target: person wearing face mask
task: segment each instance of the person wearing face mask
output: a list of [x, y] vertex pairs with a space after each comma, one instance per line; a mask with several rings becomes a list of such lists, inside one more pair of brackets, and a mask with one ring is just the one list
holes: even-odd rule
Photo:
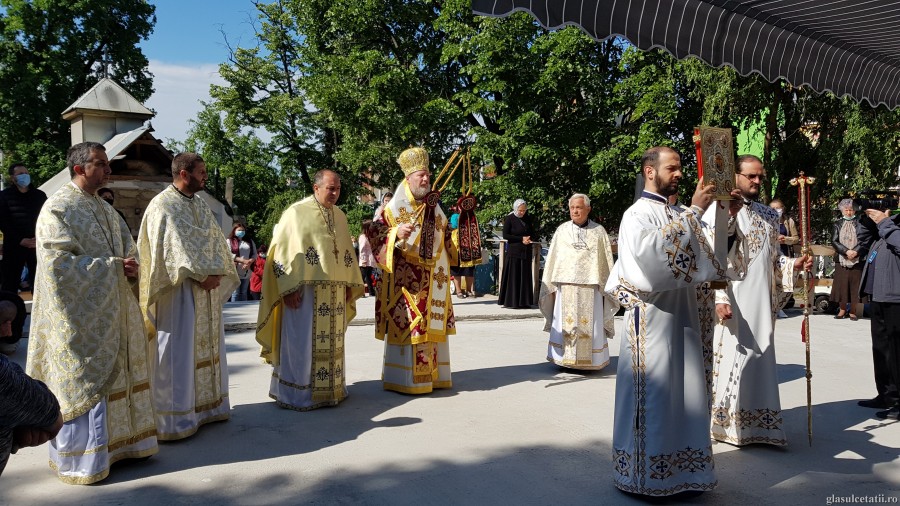
[[795, 221], [784, 213], [785, 208], [783, 202], [778, 199], [773, 199], [768, 205], [777, 212], [779, 216], [779, 230], [777, 239], [780, 245], [781, 254], [789, 257], [793, 257], [793, 246], [799, 243], [799, 233]]
[[47, 198], [46, 194], [32, 185], [30, 175], [26, 166], [21, 163], [13, 163], [8, 170], [8, 175], [12, 184], [0, 193], [0, 230], [3, 234], [3, 257], [0, 267], [2, 282], [1, 289], [15, 293], [19, 290], [23, 267], [28, 267], [27, 291], [33, 289], [36, 265], [36, 251], [35, 228], [40, 210]]
[[[787, 257], [793, 257], [793, 247], [799, 243], [799, 233], [795, 221], [784, 214], [784, 205], [782, 201], [778, 199], [773, 199], [768, 205], [777, 212], [779, 217], [779, 227], [777, 239], [780, 245], [781, 254]], [[782, 319], [788, 317], [782, 308], [777, 311], [777, 318]]]
[[524, 199], [517, 199], [513, 205], [512, 212], [505, 217], [503, 227], [503, 238], [507, 241], [504, 262], [504, 267], [500, 285], [498, 303], [505, 307], [517, 309], [525, 309], [534, 306], [534, 288], [532, 276], [532, 238], [535, 234], [533, 224], [527, 213], [527, 205]]
[[[115, 199], [114, 194], [112, 190], [108, 188], [102, 188], [97, 191], [97, 195], [103, 200], [111, 206], [114, 206]], [[122, 211], [114, 207], [113, 207], [125, 222], [126, 226], [128, 226], [125, 216]]]
[[240, 281], [240, 283], [233, 293], [230, 300], [233, 302], [238, 301], [244, 301], [248, 300], [248, 291], [252, 267], [257, 257], [257, 249], [254, 241], [249, 235], [246, 227], [240, 223], [235, 223], [228, 238], [228, 245], [234, 257], [234, 261]]
[[832, 239], [832, 244], [838, 256], [838, 261], [835, 265], [831, 295], [831, 301], [837, 303], [840, 309], [838, 314], [833, 318], [838, 319], [846, 318], [848, 314], [851, 321], [856, 321], [861, 311], [861, 303], [858, 290], [864, 265], [861, 261], [868, 251], [866, 245], [858, 239], [859, 225], [851, 199], [845, 199], [839, 202], [838, 208], [843, 216], [834, 223]]

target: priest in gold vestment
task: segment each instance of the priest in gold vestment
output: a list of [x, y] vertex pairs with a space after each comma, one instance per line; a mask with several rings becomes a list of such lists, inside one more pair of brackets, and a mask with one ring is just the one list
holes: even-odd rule
[[613, 264], [611, 249], [607, 233], [603, 227], [589, 219], [590, 205], [589, 196], [575, 193], [569, 200], [569, 209], [572, 220], [561, 224], [554, 233], [545, 262], [539, 304], [546, 321], [545, 331], [550, 333], [547, 356], [547, 360], [563, 367], [586, 370], [599, 370], [609, 365], [610, 357], [607, 339], [614, 335], [614, 316], [619, 304], [605, 296], [604, 288]]
[[195, 153], [180, 153], [172, 161], [173, 183], [150, 201], [142, 221], [138, 242], [141, 261], [140, 304], [149, 328], [154, 401], [159, 439], [178, 440], [194, 434], [202, 424], [228, 419], [230, 415], [222, 306], [239, 282], [232, 258], [222, 231], [207, 204], [197, 194], [204, 189], [207, 173], [204, 161]]
[[66, 156], [72, 181], [49, 198], [39, 214], [36, 231], [38, 264], [26, 373], [46, 384], [58, 399], [65, 424], [50, 446], [50, 464], [63, 482], [74, 484], [91, 484], [107, 478], [112, 463], [123, 459], [148, 457], [158, 450], [150, 387], [149, 366], [143, 320], [134, 290], [139, 270], [135, 246], [128, 228], [116, 211], [95, 194], [105, 184], [111, 172], [104, 147], [97, 143], [82, 143], [71, 147]]
[[345, 215], [335, 204], [340, 194], [340, 176], [331, 170], [320, 170], [314, 177], [314, 194], [292, 205], [285, 211], [274, 229], [263, 276], [262, 299], [260, 303], [256, 337], [262, 348], [262, 357], [273, 366], [269, 395], [281, 407], [302, 411], [338, 404], [347, 397], [345, 355], [345, 338], [347, 326], [356, 314], [356, 300], [364, 294], [364, 286]]
[[437, 192], [431, 192], [428, 154], [423, 148], [409, 148], [401, 154], [398, 161], [406, 177], [397, 188], [391, 201], [377, 214], [368, 234], [376, 259], [383, 272], [383, 280], [378, 289], [376, 304], [376, 338], [385, 341], [383, 376], [383, 389], [410, 394], [430, 393], [434, 388], [448, 388], [452, 387], [449, 353], [448, 335], [455, 334], [455, 321], [451, 302], [449, 266], [457, 263], [457, 247], [451, 239], [448, 219], [439, 204]]

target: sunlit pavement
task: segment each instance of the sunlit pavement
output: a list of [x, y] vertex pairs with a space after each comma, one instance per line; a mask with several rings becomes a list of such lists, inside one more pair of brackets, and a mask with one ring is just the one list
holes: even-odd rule
[[[349, 328], [347, 339], [347, 374], [350, 397], [337, 407], [299, 413], [277, 408], [267, 395], [271, 369], [261, 362], [251, 330], [227, 332], [232, 420], [203, 427], [197, 435], [181, 442], [161, 444], [160, 453], [144, 462], [117, 464], [106, 481], [94, 486], [64, 486], [48, 468], [47, 447], [24, 449], [12, 457], [0, 481], [0, 504], [304, 504], [640, 504], [638, 500], [618, 492], [612, 485], [611, 442], [616, 358], [607, 369], [594, 373], [568, 372], [546, 362], [546, 336], [536, 310], [503, 310], [492, 297], [453, 299], [459, 319], [457, 336], [450, 337], [454, 389], [423, 396], [407, 396], [380, 389], [382, 346], [372, 335], [373, 298], [359, 301], [359, 324]], [[698, 497], [673, 501], [701, 504], [837, 504], [855, 496], [858, 502], [896, 501], [900, 489], [900, 424], [875, 418], [875, 410], [858, 407], [855, 401], [874, 396], [868, 319], [835, 321], [830, 315], [812, 315], [813, 447], [808, 446], [804, 347], [799, 338], [800, 312], [788, 309], [789, 318], [777, 321], [777, 354], [784, 422], [789, 440], [788, 448], [714, 446], [719, 488]], [[227, 304], [226, 319], [230, 329], [251, 328], [256, 316], [256, 303]], [[24, 341], [15, 357], [21, 363], [26, 355]], [[618, 355], [618, 339], [610, 342], [612, 355]]]

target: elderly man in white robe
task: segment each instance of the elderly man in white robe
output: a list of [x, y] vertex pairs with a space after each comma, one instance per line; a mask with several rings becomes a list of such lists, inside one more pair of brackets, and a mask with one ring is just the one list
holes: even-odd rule
[[205, 186], [207, 175], [205, 163], [198, 154], [181, 152], [172, 161], [173, 183], [151, 200], [144, 214], [138, 241], [141, 260], [140, 301], [150, 332], [150, 343], [153, 372], [153, 399], [157, 417], [158, 437], [162, 440], [176, 440], [192, 436], [202, 424], [229, 419], [228, 376], [224, 340], [223, 305], [239, 282], [232, 255], [222, 231], [208, 206], [198, 194]]
[[680, 155], [669, 147], [653, 147], [644, 153], [641, 164], [646, 186], [639, 199], [626, 212], [620, 225], [617, 260], [605, 289], [626, 309], [620, 334], [613, 436], [614, 481], [617, 488], [630, 493], [652, 496], [668, 496], [682, 492], [712, 490], [716, 485], [709, 431], [709, 410], [698, 311], [697, 284], [725, 278], [727, 268], [718, 262], [711, 243], [707, 240], [701, 218], [713, 200], [713, 185], [704, 186], [698, 183], [689, 208], [669, 203], [669, 197], [676, 194], [682, 176]]
[[608, 365], [610, 357], [607, 339], [614, 334], [614, 316], [619, 304], [605, 296], [604, 288], [613, 264], [611, 249], [607, 233], [601, 225], [589, 219], [590, 199], [586, 194], [576, 193], [568, 201], [571, 220], [560, 225], [553, 235], [544, 268], [539, 304], [546, 321], [545, 330], [550, 333], [546, 360], [562, 367], [585, 370], [600, 370]]
[[148, 457], [158, 451], [154, 413], [151, 399], [148, 354], [142, 316], [134, 290], [139, 271], [135, 246], [128, 227], [115, 210], [95, 194], [105, 185], [111, 172], [104, 146], [87, 141], [71, 147], [66, 157], [72, 181], [49, 198], [39, 214], [37, 225], [37, 249], [38, 265], [27, 362], [28, 375], [46, 384], [58, 399], [65, 424], [50, 444], [50, 464], [62, 481], [72, 484], [92, 484], [107, 478], [112, 463], [123, 459]]
[[[781, 254], [779, 236], [779, 214], [773, 209], [757, 201], [766, 174], [761, 160], [752, 154], [738, 157], [736, 165], [736, 187], [740, 192], [743, 205], [730, 226], [743, 238], [738, 262], [729, 262], [729, 277], [733, 279], [725, 290], [715, 290], [715, 313], [719, 324], [714, 329], [712, 345], [713, 359], [711, 432], [713, 439], [740, 446], [752, 443], [760, 443], [782, 446], [787, 444], [783, 424], [776, 369], [774, 330], [776, 314], [793, 291], [793, 272], [812, 262], [808, 257], [792, 259]], [[708, 211], [703, 219], [712, 225], [716, 218]]]

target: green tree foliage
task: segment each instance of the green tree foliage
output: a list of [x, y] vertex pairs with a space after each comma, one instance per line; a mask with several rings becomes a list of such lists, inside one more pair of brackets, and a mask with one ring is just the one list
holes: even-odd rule
[[[703, 124], [743, 130], [759, 125], [766, 137], [764, 156], [771, 182], [766, 194], [781, 197], [791, 208], [796, 194], [787, 182], [801, 170], [829, 182], [814, 189], [824, 217], [837, 195], [894, 179], [898, 161], [898, 114], [757, 77], [742, 76], [729, 68], [714, 69], [695, 59], [679, 61], [663, 51], [640, 52], [619, 38], [596, 42], [574, 27], [548, 32], [524, 12], [501, 19], [474, 17], [468, 0], [276, 0], [268, 4], [257, 3], [259, 21], [257, 46], [236, 49], [221, 73], [230, 84], [213, 90], [217, 105], [226, 113], [226, 124], [267, 128], [277, 136], [273, 146], [285, 175], [297, 170], [307, 189], [314, 169], [334, 166], [344, 177], [344, 206], [371, 186], [393, 188], [402, 176], [394, 160], [410, 144], [425, 146], [438, 170], [458, 145], [470, 146], [477, 166], [491, 166], [497, 177], [476, 182], [482, 223], [499, 222], [516, 198], [526, 198], [547, 236], [567, 216], [566, 199], [576, 191], [591, 195], [595, 217], [613, 229], [632, 200], [641, 152], [654, 145], [669, 145], [682, 152], [685, 168], [681, 199], [688, 202], [696, 184], [692, 128]], [[459, 194], [458, 176], [446, 189], [443, 202], [453, 204]]]
[[201, 154], [206, 162], [209, 175], [207, 191], [221, 201], [226, 203], [226, 182], [228, 178], [233, 178], [233, 207], [237, 215], [243, 216], [247, 225], [256, 235], [259, 243], [269, 242], [272, 228], [267, 226], [269, 215], [279, 213], [280, 209], [270, 209], [267, 205], [286, 184], [275, 169], [274, 156], [269, 146], [253, 133], [245, 133], [225, 125], [220, 111], [209, 104], [205, 104], [196, 119], [191, 121], [192, 125], [188, 132], [188, 138], [182, 143], [176, 143], [172, 148], [181, 151], [193, 151]]
[[330, 165], [320, 148], [322, 135], [316, 116], [308, 107], [304, 89], [300, 82], [306, 67], [298, 52], [300, 35], [296, 21], [287, 9], [286, 2], [276, 0], [270, 3], [254, 2], [260, 23], [256, 27], [256, 46], [231, 48], [230, 60], [220, 66], [220, 75], [228, 82], [227, 86], [212, 85], [211, 95], [219, 109], [225, 112], [225, 124], [232, 130], [245, 127], [264, 128], [273, 135], [269, 148], [274, 154], [284, 177], [299, 180], [307, 191], [311, 191], [313, 173], [319, 168]]
[[21, 160], [32, 168], [35, 180], [40, 183], [64, 167], [64, 153], [70, 142], [68, 123], [61, 118], [61, 112], [98, 81], [102, 73], [104, 55], [111, 64], [107, 66], [110, 76], [142, 102], [152, 95], [152, 75], [147, 71], [148, 61], [137, 44], [149, 36], [156, 21], [154, 6], [143, 0], [0, 0], [0, 83], [0, 147], [9, 159]]

